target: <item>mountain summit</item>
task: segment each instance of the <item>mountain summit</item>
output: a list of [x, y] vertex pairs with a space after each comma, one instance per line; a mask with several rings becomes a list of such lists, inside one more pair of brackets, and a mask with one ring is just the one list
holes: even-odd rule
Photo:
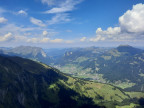
[[50, 62], [51, 58], [48, 56], [47, 55], [42, 48], [29, 46], [18, 46], [20, 47], [11, 48], [13, 49], [3, 50], [3, 52], [0, 52], [1, 54], [5, 54], [11, 56], [17, 56], [25, 58], [27, 58], [38, 61], [42, 62], [46, 64], [48, 64]]
[[12, 53], [22, 55], [28, 57], [26, 56], [35, 57], [39, 56], [46, 57], [47, 57], [46, 54], [42, 49], [42, 48], [37, 47], [25, 46], [20, 46], [15, 48], [14, 48], [7, 51], [7, 53]]
[[117, 47], [117, 50], [120, 52], [124, 52], [128, 53], [132, 55], [138, 54], [143, 52], [141, 49], [135, 48], [129, 45], [121, 45]]

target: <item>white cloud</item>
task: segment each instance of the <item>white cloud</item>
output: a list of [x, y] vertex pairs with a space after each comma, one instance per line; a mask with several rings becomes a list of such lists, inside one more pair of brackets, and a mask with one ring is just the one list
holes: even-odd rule
[[100, 36], [102, 35], [97, 35], [96, 37], [92, 38], [90, 38], [91, 43], [92, 42], [103, 41], [107, 38]]
[[70, 44], [71, 44], [75, 41], [71, 40], [65, 40], [65, 43]]
[[0, 17], [0, 23], [4, 23], [8, 21], [6, 18], [2, 17]]
[[57, 39], [50, 40], [51, 43], [63, 43], [70, 44], [74, 42], [71, 40], [58, 39]]
[[48, 25], [57, 24], [57, 23], [68, 22], [72, 20], [70, 19], [69, 18], [68, 14], [63, 13], [61, 14], [57, 14], [53, 17], [52, 18], [51, 20], [47, 21]]
[[63, 13], [68, 11], [72, 11], [73, 9], [73, 7], [67, 7], [69, 6], [65, 7], [61, 7], [57, 8], [59, 7], [52, 8], [52, 9], [45, 12], [46, 13], [50, 13], [48, 14], [52, 13], [50, 14], [55, 13]]
[[48, 32], [47, 31], [43, 31], [42, 35], [43, 33], [43, 36], [47, 36], [48, 34]]
[[87, 38], [85, 37], [83, 37], [79, 40], [82, 42], [86, 41]]
[[52, 30], [47, 31], [45, 30], [44, 30], [42, 33], [43, 36], [48, 36], [49, 37], [54, 36], [58, 34], [59, 33]]
[[144, 32], [144, 4], [140, 4], [142, 3], [135, 5], [134, 5], [132, 9], [133, 10], [129, 10], [120, 17], [119, 20], [120, 25], [123, 31], [130, 32]]
[[[59, 43], [63, 43], [70, 44], [74, 42], [71, 40], [57, 39], [59, 38], [54, 39], [46, 38], [42, 38], [36, 37], [38, 38], [34, 37], [36, 38], [25, 38], [24, 41], [30, 43], [36, 43], [34, 44], [41, 43], [45, 43], [43, 44], [50, 43], [54, 43], [52, 44]], [[20, 37], [19, 36], [19, 38], [20, 38]]]
[[40, 38], [36, 37], [38, 38], [28, 38], [27, 37], [26, 42], [31, 43], [65, 43], [70, 44], [74, 42], [70, 40], [59, 39], [57, 37], [56, 39], [44, 38]]
[[[18, 43], [22, 43], [20, 44], [26, 43], [30, 43], [28, 44], [32, 43], [36, 44], [37, 43], [45, 43], [49, 42], [50, 43], [55, 43], [53, 42], [59, 41], [60, 43], [61, 39], [52, 40], [52, 42], [51, 41], [51, 39], [45, 37], [41, 37], [42, 34], [41, 33], [42, 31], [43, 35], [49, 36], [53, 36], [57, 34], [58, 32], [53, 31], [55, 30], [50, 29], [44, 30], [43, 28], [39, 27], [26, 28], [22, 26], [18, 26], [14, 24], [8, 24], [3, 26], [0, 28], [0, 32], [1, 38], [0, 36], [0, 41], [7, 41], [7, 40], [11, 41], [11, 43], [15, 42], [15, 44]], [[13, 34], [14, 35], [10, 38], [11, 35], [9, 34]], [[11, 33], [8, 33], [9, 32]], [[5, 35], [6, 34], [8, 35]]]
[[117, 27], [112, 27], [114, 28], [110, 27], [106, 29], [108, 30], [103, 30], [100, 28], [99, 27], [96, 31], [96, 37], [90, 39], [90, 41], [96, 42], [99, 41], [105, 41], [103, 40], [108, 41], [133, 41], [144, 40], [144, 20], [143, 22], [144, 16], [144, 4], [140, 4], [142, 3], [135, 5], [134, 5], [132, 9], [133, 10], [129, 10], [126, 12], [120, 17], [119, 18], [119, 25], [121, 26]]
[[44, 38], [39, 41], [42, 43], [46, 43], [50, 41], [50, 39], [48, 38]]
[[18, 14], [25, 15], [26, 17], [27, 13], [27, 12], [23, 10], [20, 10], [16, 13]]
[[96, 31], [96, 37], [90, 39], [90, 41], [95, 42], [99, 41], [103, 41], [109, 38], [110, 39], [114, 37], [112, 36], [116, 36], [120, 34], [121, 32], [121, 28], [119, 27], [113, 27], [115, 28], [110, 27], [109, 28], [108, 27], [106, 31], [105, 29], [105, 31], [100, 28], [99, 27]]
[[0, 40], [1, 42], [10, 40], [11, 38], [12, 40], [12, 33], [8, 32], [10, 33], [5, 34], [5, 35], [0, 37]]
[[14, 24], [7, 24], [1, 27], [0, 28], [0, 35], [2, 35], [8, 32], [10, 32], [15, 35], [29, 34], [31, 33], [29, 32], [34, 32], [44, 30], [40, 27], [28, 27], [18, 26]]
[[39, 39], [37, 38], [30, 38], [26, 40], [28, 41], [26, 42], [35, 43], [39, 43]]
[[54, 5], [57, 7], [54, 7], [51, 9], [45, 12], [46, 13], [52, 13], [50, 14], [55, 13], [63, 13], [74, 10], [75, 9], [75, 5], [76, 5], [82, 2], [84, 0], [58, 0], [60, 1], [52, 0], [42, 0], [42, 3], [45, 3], [49, 5]]
[[53, 39], [55, 40], [50, 40], [50, 42], [55, 43], [61, 43], [65, 40], [61, 39]]
[[104, 31], [100, 28], [99, 27], [96, 31], [96, 34], [101, 35], [101, 34], [110, 35], [115, 35], [120, 33], [121, 32], [121, 28], [119, 27], [113, 27], [115, 28], [109, 27], [109, 29], [108, 27], [106, 31]]
[[[3, 25], [0, 29], [0, 42], [4, 44], [20, 45], [22, 44], [26, 45], [27, 44], [31, 45], [32, 44], [42, 44], [44, 45], [49, 44], [62, 43], [60, 44], [67, 43], [72, 43], [72, 41], [61, 39], [55, 38], [57, 39], [52, 39], [48, 38], [48, 37], [53, 36], [59, 33], [51, 29], [49, 29], [38, 27], [29, 27], [29, 28], [22, 26], [18, 26], [14, 24], [5, 24], [7, 25]], [[43, 37], [44, 36], [45, 36], [47, 37]]]
[[62, 0], [42, 0], [40, 1], [44, 4], [47, 4], [49, 6], [57, 5], [57, 4], [61, 3]]
[[52, 7], [51, 9], [44, 12], [46, 14], [54, 14], [56, 15], [52, 17], [52, 19], [47, 21], [48, 25], [57, 24], [63, 22], [67, 22], [71, 21], [71, 20], [70, 16], [68, 12], [73, 11], [75, 8], [76, 10], [75, 6], [83, 1], [84, 0], [42, 0], [40, 1], [44, 4], [48, 4], [47, 5]]
[[14, 37], [14, 41], [17, 42], [27, 42], [28, 41], [28, 37], [24, 36], [19, 35], [21, 36], [17, 35], [15, 35]]
[[45, 27], [46, 26], [41, 20], [31, 17], [30, 19], [31, 23], [32, 23], [41, 27]]

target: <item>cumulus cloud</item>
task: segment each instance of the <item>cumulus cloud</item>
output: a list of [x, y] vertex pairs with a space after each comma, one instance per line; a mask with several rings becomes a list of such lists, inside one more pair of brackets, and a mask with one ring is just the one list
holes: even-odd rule
[[41, 20], [31, 17], [30, 19], [31, 23], [32, 23], [41, 27], [45, 27], [46, 26]]
[[23, 10], [19, 10], [17, 13], [17, 14], [24, 15], [26, 16], [27, 14], [27, 12]]
[[[51, 36], [57, 35], [55, 34], [59, 33], [51, 29], [44, 30], [43, 28], [39, 27], [26, 28], [22, 26], [18, 26], [14, 24], [9, 24], [2, 26], [0, 29], [0, 39], [1, 43], [3, 41], [7, 42], [5, 41], [9, 42], [8, 41], [12, 43], [13, 41], [16, 45], [16, 43], [27, 43], [31, 44], [31, 43], [35, 44], [40, 43], [60, 43], [62, 39], [53, 39], [53, 40], [49, 38], [45, 37], [48, 36], [50, 37]], [[44, 37], [40, 36], [43, 34]]]
[[0, 36], [0, 41], [2, 42], [7, 41], [11, 39], [12, 39], [12, 33], [8, 32], [10, 33], [5, 34], [4, 36]]
[[144, 4], [140, 4], [142, 3], [135, 5], [134, 5], [132, 10], [128, 10], [125, 14], [124, 12], [124, 16], [123, 14], [119, 19], [120, 26], [122, 29], [122, 31], [130, 32], [134, 33], [132, 32], [144, 32], [144, 20], [143, 22], [144, 18]]
[[47, 36], [48, 34], [48, 32], [47, 31], [43, 31], [42, 35], [43, 33], [43, 36]]
[[96, 31], [96, 37], [90, 39], [90, 41], [96, 42], [99, 41], [105, 41], [103, 40], [110, 41], [129, 41], [144, 40], [144, 20], [143, 22], [144, 16], [144, 4], [140, 4], [142, 3], [135, 5], [134, 5], [132, 9], [127, 11], [121, 16], [119, 18], [119, 27], [110, 27], [106, 29], [108, 30], [103, 30], [100, 28], [99, 27]]
[[99, 27], [96, 31], [96, 34], [102, 35], [100, 34], [111, 35], [115, 35], [120, 33], [121, 31], [120, 27], [113, 27], [115, 28], [109, 27], [109, 29], [108, 27], [106, 31], [104, 31], [100, 28]]
[[42, 37], [43, 36], [47, 37], [45, 36], [49, 37], [54, 36], [58, 34], [58, 32], [52, 30], [46, 31], [45, 29], [42, 33]]
[[98, 35], [94, 38], [91, 38], [90, 41], [95, 42], [99, 41], [103, 41], [107, 38], [100, 36], [102, 35]]
[[12, 41], [16, 43], [19, 42], [25, 43], [38, 44], [42, 43], [43, 44], [54, 43], [52, 44], [59, 43], [65, 43], [69, 44], [74, 42], [70, 40], [58, 39], [59, 38], [53, 39], [52, 39], [45, 37], [41, 38], [43, 37], [28, 37], [21, 35], [17, 35], [13, 36], [12, 33], [8, 32], [10, 33], [5, 34], [4, 36], [0, 36], [0, 42], [4, 42], [12, 40]]
[[86, 41], [87, 38], [85, 37], [83, 37], [79, 40], [82, 42]]
[[8, 21], [6, 18], [2, 17], [0, 17], [0, 23], [4, 23]]

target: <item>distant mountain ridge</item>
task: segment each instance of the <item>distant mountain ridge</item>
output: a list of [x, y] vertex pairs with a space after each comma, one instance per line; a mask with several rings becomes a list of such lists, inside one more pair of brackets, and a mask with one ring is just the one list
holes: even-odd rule
[[2, 50], [2, 52], [0, 53], [6, 54], [12, 56], [17, 56], [25, 58], [27, 58], [39, 61], [47, 64], [48, 63], [50, 62], [51, 58], [47, 56], [47, 55], [42, 48], [29, 46], [21, 46], [13, 48], [6, 50]]
[[132, 55], [138, 54], [144, 52], [143, 50], [136, 48], [133, 47], [129, 45], [121, 45], [117, 47], [117, 50], [120, 52], [126, 52]]
[[33, 57], [35, 57], [39, 55], [43, 56], [41, 57], [46, 57], [47, 56], [43, 50], [41, 50], [43, 49], [38, 47], [24, 46], [18, 46], [20, 47], [16, 47], [9, 50], [5, 51], [5, 53], [10, 53], [17, 54], [25, 56], [30, 55]]

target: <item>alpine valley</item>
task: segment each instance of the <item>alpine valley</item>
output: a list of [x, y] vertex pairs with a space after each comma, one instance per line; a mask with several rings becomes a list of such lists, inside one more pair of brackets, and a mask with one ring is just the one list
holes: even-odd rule
[[1, 48], [0, 53], [1, 53], [0, 58], [0, 108], [12, 108], [10, 107], [19, 108], [143, 108], [144, 106], [144, 51], [140, 49], [127, 45], [121, 45], [116, 48], [102, 48], [96, 47], [78, 48], [56, 49], [44, 49], [36, 47], [24, 46], [13, 48]]

